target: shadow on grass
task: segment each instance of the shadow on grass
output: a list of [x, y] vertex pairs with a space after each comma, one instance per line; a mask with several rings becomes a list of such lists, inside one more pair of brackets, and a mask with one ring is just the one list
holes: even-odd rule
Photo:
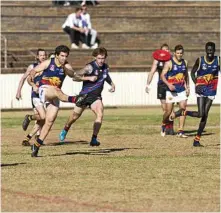
[[[185, 131], [187, 130], [184, 131], [187, 136], [195, 136], [197, 134], [197, 130], [193, 130], [187, 131], [189, 130]], [[203, 131], [202, 136], [206, 136], [213, 135], [216, 133], [206, 133], [206, 131]]]
[[55, 146], [66, 145], [81, 144], [89, 144], [89, 142], [87, 141], [81, 140], [79, 141], [72, 141], [58, 142], [46, 144], [46, 146]]
[[131, 149], [140, 149], [138, 148], [109, 148], [101, 149], [97, 148], [95, 149], [89, 149], [85, 151], [81, 151], [69, 152], [64, 153], [66, 154], [52, 155], [49, 156], [56, 156], [71, 155], [106, 155], [113, 152], [117, 152], [126, 150]]
[[16, 166], [22, 164], [27, 164], [25, 163], [19, 163], [5, 164], [4, 163], [0, 165], [2, 166], [0, 167], [12, 166]]
[[219, 144], [208, 144], [210, 145], [205, 145], [205, 147], [219, 147], [221, 145]]

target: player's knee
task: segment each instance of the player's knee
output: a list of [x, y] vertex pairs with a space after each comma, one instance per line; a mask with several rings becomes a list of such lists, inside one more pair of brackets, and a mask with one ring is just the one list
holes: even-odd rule
[[205, 116], [205, 115], [204, 111], [199, 111], [198, 114], [199, 115], [196, 117], [201, 118], [204, 116]]
[[41, 120], [45, 120], [46, 117], [45, 114], [41, 114], [39, 115], [40, 119]]
[[103, 114], [104, 113], [100, 112], [98, 113], [97, 113], [96, 117], [96, 121], [101, 122], [102, 122], [103, 118]]

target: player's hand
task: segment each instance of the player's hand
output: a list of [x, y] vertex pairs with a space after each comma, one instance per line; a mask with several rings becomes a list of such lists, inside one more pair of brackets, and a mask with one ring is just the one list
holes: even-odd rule
[[94, 82], [97, 80], [97, 76], [90, 76], [89, 79], [89, 81]]
[[168, 87], [170, 90], [171, 91], [175, 91], [176, 89], [174, 85], [170, 84], [169, 83]]
[[110, 89], [109, 88], [109, 92], [113, 93], [114, 91], [115, 93], [115, 85], [112, 85]]
[[147, 94], [148, 92], [148, 95], [151, 89], [150, 85], [146, 85], [146, 86], [145, 90]]
[[16, 95], [16, 99], [18, 100], [22, 99], [21, 96], [21, 92], [18, 92]]
[[39, 93], [39, 88], [37, 86], [33, 86], [33, 91], [37, 93]]

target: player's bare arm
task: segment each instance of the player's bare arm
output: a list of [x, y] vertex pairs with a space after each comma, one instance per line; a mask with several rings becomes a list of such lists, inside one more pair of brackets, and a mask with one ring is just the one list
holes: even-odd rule
[[49, 58], [48, 60], [44, 61], [40, 64], [33, 68], [30, 73], [30, 76], [32, 80], [33, 81], [35, 77], [36, 73], [39, 73], [44, 71], [49, 65], [51, 60]]
[[171, 61], [167, 61], [169, 62], [166, 62], [163, 69], [160, 77], [162, 80], [168, 87], [171, 91], [174, 91], [175, 90], [175, 86], [169, 83], [166, 78], [165, 76], [170, 69], [171, 69], [172, 65]]
[[[38, 92], [38, 86], [35, 84], [30, 76], [28, 76], [27, 80], [28, 84], [32, 87], [35, 92]], [[42, 74], [42, 72], [38, 72], [40, 73], [36, 73], [35, 77], [36, 77]]]
[[189, 96], [190, 92], [189, 81], [188, 68], [188, 64], [186, 60], [185, 61], [186, 65], [185, 80], [185, 84], [184, 84], [187, 96]]
[[106, 81], [111, 87], [109, 90], [109, 92], [115, 92], [115, 85], [112, 80], [108, 72], [107, 76]]
[[152, 81], [152, 79], [157, 69], [157, 65], [158, 61], [154, 59], [151, 69], [151, 70], [148, 75], [146, 87], [145, 89], [146, 93], [149, 93], [150, 89], [150, 84]]
[[200, 63], [200, 59], [198, 58], [195, 63], [191, 71], [191, 77], [195, 85], [196, 81], [196, 72], [197, 72], [199, 68], [199, 63], [200, 65], [199, 61]]
[[90, 81], [95, 82], [97, 80], [97, 76], [84, 76], [87, 74], [91, 74], [93, 70], [93, 67], [89, 64], [87, 65], [82, 69], [76, 72], [74, 77], [73, 78], [74, 81]]
[[32, 64], [30, 65], [29, 65], [26, 71], [23, 75], [19, 83], [18, 90], [17, 88], [16, 98], [17, 100], [21, 99], [21, 91], [23, 86], [26, 79], [29, 75], [31, 71], [33, 68], [33, 64]]

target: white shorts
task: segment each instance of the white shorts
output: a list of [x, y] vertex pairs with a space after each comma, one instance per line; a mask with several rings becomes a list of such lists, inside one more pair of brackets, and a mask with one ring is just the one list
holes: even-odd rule
[[43, 85], [39, 87], [39, 98], [41, 103], [45, 104], [45, 103], [49, 104], [53, 104], [55, 106], [59, 107], [60, 103], [59, 99], [58, 98], [51, 100], [46, 100], [45, 94], [48, 87], [50, 87], [50, 85]]
[[214, 100], [215, 98], [215, 96], [208, 96], [200, 95], [196, 93], [196, 96], [199, 97], [207, 97], [211, 100]]
[[182, 101], [187, 100], [187, 98], [186, 91], [180, 92], [176, 92], [166, 91], [166, 103], [176, 103], [176, 102], [178, 103]]
[[44, 105], [40, 100], [40, 98], [34, 97], [32, 98], [32, 102], [35, 108], [37, 108], [39, 106], [43, 106]]

